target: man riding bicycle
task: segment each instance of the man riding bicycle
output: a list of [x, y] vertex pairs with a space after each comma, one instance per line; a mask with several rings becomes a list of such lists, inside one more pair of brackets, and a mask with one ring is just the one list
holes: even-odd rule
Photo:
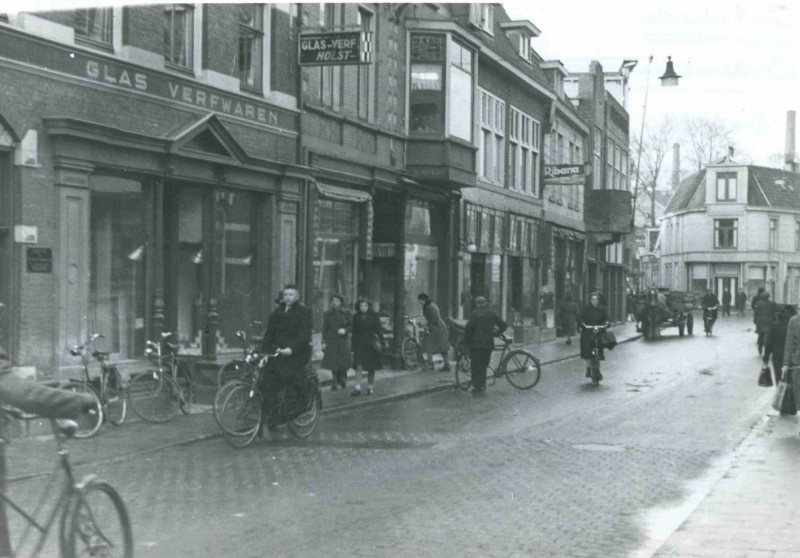
[[712, 329], [717, 317], [717, 308], [719, 305], [719, 301], [716, 295], [708, 288], [707, 291], [702, 300], [703, 318], [705, 324], [707, 318], [710, 318], [710, 323], [706, 330]]
[[277, 422], [278, 396], [281, 389], [294, 385], [300, 388], [302, 394], [305, 395], [305, 369], [311, 359], [312, 319], [312, 311], [300, 302], [299, 291], [295, 285], [287, 285], [283, 289], [279, 306], [270, 315], [262, 343], [262, 352], [269, 354], [278, 353], [278, 357], [269, 360], [267, 368], [262, 376], [261, 390], [265, 409], [269, 411], [267, 423], [268, 428], [275, 426]]

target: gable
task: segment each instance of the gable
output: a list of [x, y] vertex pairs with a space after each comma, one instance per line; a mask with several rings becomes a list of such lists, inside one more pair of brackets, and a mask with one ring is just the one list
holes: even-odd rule
[[198, 134], [194, 137], [183, 144], [182, 148], [215, 155], [233, 158], [233, 154], [214, 133], [211, 129], [206, 129]]
[[225, 127], [216, 115], [209, 114], [186, 127], [171, 137], [172, 143], [169, 150], [174, 153], [184, 151], [184, 152], [199, 153], [216, 158], [221, 158], [244, 162], [247, 157], [245, 151]]

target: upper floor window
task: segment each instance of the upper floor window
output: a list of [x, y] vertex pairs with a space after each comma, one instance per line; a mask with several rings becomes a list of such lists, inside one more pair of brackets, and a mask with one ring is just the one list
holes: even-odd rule
[[540, 145], [539, 141], [540, 131], [540, 123], [524, 113], [512, 107], [510, 111], [509, 152], [510, 187], [538, 197], [539, 193], [539, 171]]
[[[338, 112], [341, 106], [343, 66], [324, 66], [320, 68], [320, 96], [322, 105], [329, 108], [334, 111]], [[319, 3], [319, 25], [328, 30], [336, 31], [344, 25], [345, 19], [345, 8], [344, 4], [326, 3]]]
[[737, 248], [738, 244], [738, 219], [714, 219], [714, 248]]
[[603, 177], [601, 160], [602, 138], [602, 132], [599, 128], [595, 128], [594, 132], [593, 149], [593, 188], [597, 190], [602, 188], [602, 175]]
[[716, 195], [717, 201], [736, 201], [737, 197], [737, 177], [736, 173], [717, 173], [717, 190]]
[[238, 68], [241, 87], [259, 92], [263, 90], [263, 51], [264, 21], [263, 6], [258, 4], [238, 4], [239, 34]]
[[[530, 45], [530, 39], [525, 33], [519, 33], [519, 53], [521, 57], [527, 61], [530, 61], [530, 54], [531, 50]], [[556, 88], [558, 85], [556, 82]], [[555, 79], [558, 80], [558, 77]]]
[[74, 11], [73, 27], [76, 39], [78, 40], [101, 44], [107, 46], [111, 46], [113, 37], [113, 13], [112, 8], [90, 8], [86, 9], [78, 9]]
[[476, 3], [474, 4], [470, 4], [470, 23], [490, 34], [493, 34], [494, 15], [493, 10], [493, 5], [489, 3]]
[[193, 6], [186, 4], [169, 4], [164, 6], [164, 51], [165, 61], [169, 64], [185, 68], [192, 68], [193, 60]]
[[504, 141], [505, 137], [505, 102], [485, 90], [480, 90], [480, 114], [481, 136], [479, 140], [478, 160], [479, 174], [488, 181], [499, 186], [504, 186], [505, 174]]
[[[359, 119], [367, 120], [371, 120], [371, 112], [370, 108], [373, 73], [373, 64], [363, 64], [358, 66], [358, 99], [357, 97]], [[358, 8], [358, 24], [363, 35], [369, 37], [373, 32], [373, 13], [363, 8]]]
[[778, 222], [778, 218], [771, 218], [769, 221], [769, 250], [772, 251], [777, 249], [777, 242]]
[[411, 37], [410, 56], [411, 60], [410, 77], [409, 132], [414, 133], [430, 133], [440, 135], [444, 134], [445, 97], [444, 92], [444, 64], [446, 57], [446, 37], [442, 35], [426, 35], [416, 34]]
[[472, 141], [473, 71], [472, 63], [473, 59], [472, 51], [457, 41], [450, 40], [450, 81], [448, 89], [449, 115], [449, 134], [469, 142]]
[[795, 251], [800, 251], [800, 221], [796, 221], [795, 226]]

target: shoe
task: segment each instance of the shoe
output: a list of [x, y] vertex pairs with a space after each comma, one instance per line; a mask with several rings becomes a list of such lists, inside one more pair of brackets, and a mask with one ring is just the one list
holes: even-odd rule
[[474, 393], [480, 393], [485, 392], [485, 387], [481, 387], [473, 386], [470, 391]]
[[366, 390], [366, 395], [373, 395], [373, 389], [370, 387], [369, 386]]
[[351, 396], [358, 396], [362, 395], [362, 393], [360, 389], [355, 389], [355, 390], [351, 392]]

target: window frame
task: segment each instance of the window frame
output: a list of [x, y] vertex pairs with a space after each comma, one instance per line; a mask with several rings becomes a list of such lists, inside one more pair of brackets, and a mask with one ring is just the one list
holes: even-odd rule
[[185, 14], [190, 15], [190, 18], [184, 22], [184, 33], [188, 33], [189, 38], [186, 47], [186, 59], [184, 64], [174, 61], [174, 52], [168, 53], [164, 51], [165, 66], [171, 69], [192, 73], [194, 68], [194, 53], [195, 35], [194, 31], [195, 13], [195, 6], [192, 4], [180, 3], [171, 3], [160, 5], [164, 11], [164, 15], [169, 18], [170, 24], [169, 50], [171, 51], [175, 45], [174, 35], [175, 7], [182, 7], [186, 10]]
[[775, 217], [771, 217], [769, 220], [768, 248], [769, 251], [777, 251], [778, 247], [778, 234], [779, 220]]
[[[733, 250], [738, 249], [738, 218], [719, 218], [714, 220], [714, 249], [727, 250]], [[724, 231], [731, 231], [730, 245], [724, 245], [725, 243], [721, 242], [720, 234]], [[732, 222], [732, 227], [722, 227], [721, 224], [724, 221], [728, 221]]]
[[[249, 4], [249, 6], [258, 11], [253, 19], [258, 21], [260, 27], [239, 21], [239, 72], [240, 88], [243, 90], [260, 94], [264, 92], [264, 71], [265, 67], [264, 60], [265, 18], [266, 10], [264, 4]], [[254, 49], [258, 54], [258, 62], [255, 69], [257, 76], [256, 81], [256, 85], [248, 85], [243, 77], [243, 70], [241, 66], [242, 52], [241, 44], [246, 33], [252, 36], [256, 45]]]
[[[533, 117], [510, 104], [509, 109], [508, 149], [510, 161], [508, 188], [535, 197], [539, 197], [540, 183], [539, 163], [541, 156], [541, 123]], [[521, 170], [525, 172], [517, 172]]]
[[[475, 52], [463, 42], [457, 39], [453, 35], [449, 35], [447, 46], [447, 67], [445, 91], [446, 118], [446, 132], [449, 137], [454, 137], [472, 143], [474, 139], [473, 115], [475, 75]], [[470, 81], [469, 93], [470, 97], [469, 102], [467, 137], [453, 133], [453, 121], [454, 111], [464, 112], [462, 107], [455, 107], [451, 90], [455, 82], [453, 75], [453, 71], [462, 72], [468, 76]], [[459, 55], [456, 61], [456, 54]]]
[[[505, 152], [504, 145], [506, 133], [506, 104], [504, 100], [482, 88], [478, 88], [480, 100], [480, 129], [479, 148], [476, 154], [478, 161], [479, 175], [483, 180], [500, 187], [505, 187]], [[487, 147], [487, 137], [490, 141], [491, 145]]]
[[[723, 173], [717, 173], [716, 178], [716, 201], [721, 202], [736, 202], [738, 194], [738, 177], [736, 172], [730, 173], [727, 172]], [[723, 193], [723, 197], [720, 197], [720, 189], [721, 185], [724, 188]], [[731, 197], [731, 190], [733, 191], [733, 195]]]
[[[411, 33], [409, 40], [409, 59], [407, 72], [408, 86], [407, 107], [408, 105], [407, 127], [409, 136], [436, 137], [443, 137], [445, 133], [445, 120], [447, 108], [446, 96], [449, 85], [446, 78], [447, 64], [448, 35], [444, 33], [422, 33]], [[414, 89], [413, 73], [417, 68], [428, 67], [438, 72], [441, 83], [438, 89]], [[416, 104], [434, 104], [438, 109], [436, 126], [429, 129], [413, 126], [418, 116], [413, 109]], [[425, 39], [430, 42], [431, 48], [421, 48], [419, 55], [415, 47], [417, 40], [420, 47], [425, 47]], [[441, 42], [435, 45], [433, 40]], [[418, 103], [421, 98], [425, 103]]]
[[[78, 43], [113, 51], [114, 35], [113, 29], [114, 27], [114, 9], [111, 7], [99, 7], [95, 8], [82, 8], [73, 10], [73, 30], [76, 43]], [[80, 13], [90, 11], [88, 10], [103, 11], [108, 15], [108, 27], [105, 32], [108, 38], [97, 39], [78, 33], [78, 27], [74, 20]], [[9, 21], [6, 14], [5, 22]], [[3, 20], [1, 13], [0, 20]], [[87, 16], [85, 19], [90, 20]]]
[[798, 221], [795, 221], [795, 251], [800, 251], [800, 220], [796, 220]]
[[[357, 67], [357, 112], [359, 119], [369, 122], [372, 122], [374, 118], [373, 103], [373, 95], [375, 74], [373, 70], [373, 63], [368, 64], [359, 64]], [[375, 13], [363, 6], [359, 5], [357, 9], [357, 24], [362, 33], [374, 33]]]

